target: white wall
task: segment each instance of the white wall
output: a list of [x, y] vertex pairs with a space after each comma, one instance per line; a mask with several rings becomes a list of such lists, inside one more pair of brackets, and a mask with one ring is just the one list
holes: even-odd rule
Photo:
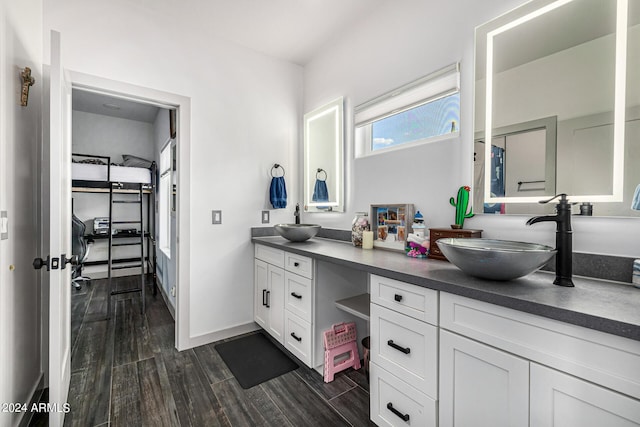
[[[42, 9], [39, 2], [14, 2], [2, 1], [0, 5], [0, 179], [0, 210], [7, 211], [9, 220], [9, 238], [0, 242], [0, 403], [19, 402], [28, 403], [41, 377], [41, 309], [40, 286], [31, 263], [38, 252], [38, 206], [37, 202], [38, 186], [38, 151], [41, 139], [41, 115], [43, 82], [41, 61], [42, 53]], [[37, 85], [31, 87], [28, 107], [19, 106], [21, 87], [19, 73], [25, 67], [30, 67]], [[18, 425], [24, 413], [0, 411], [0, 426]]]
[[[189, 173], [191, 182], [190, 259], [184, 260], [190, 268], [190, 337], [197, 342], [206, 341], [211, 333], [252, 321], [253, 251], [248, 227], [261, 225], [260, 211], [266, 207], [270, 167], [277, 162], [286, 168], [290, 204], [286, 210], [271, 212], [272, 223], [292, 221], [295, 195], [299, 193], [299, 160], [302, 81], [301, 67], [262, 55], [206, 34], [206, 21], [200, 26], [192, 19], [186, 19], [187, 10], [181, 2], [146, 2], [82, 0], [44, 0], [45, 31], [54, 28], [62, 33], [63, 60], [66, 67], [72, 70], [186, 96], [191, 98], [191, 169], [179, 173]], [[212, 209], [222, 209], [223, 225], [211, 225]]]
[[104, 115], [90, 113], [74, 110], [72, 114], [72, 149], [74, 153], [110, 156], [113, 163], [123, 163], [122, 154], [128, 154], [150, 160], [154, 160], [153, 124], [145, 122], [112, 117]]
[[[340, 95], [346, 99], [346, 213], [304, 214], [306, 222], [316, 222], [328, 227], [348, 229], [355, 212], [368, 209], [373, 203], [413, 203], [424, 215], [428, 227], [447, 226], [453, 222], [454, 211], [448, 202], [449, 196], [455, 196], [458, 186], [472, 184], [474, 59], [474, 31], [475, 27], [521, 4], [522, 0], [498, 0], [487, 2], [468, 0], [455, 0], [444, 2], [410, 1], [390, 2], [363, 19], [348, 32], [328, 46], [305, 67], [304, 92], [304, 112], [309, 111]], [[412, 148], [366, 159], [353, 159], [353, 107], [374, 97], [457, 61], [461, 62], [461, 134], [459, 139], [438, 142], [418, 148]], [[574, 250], [586, 252], [628, 256], [640, 256], [640, 221], [627, 219], [579, 218], [574, 221]], [[486, 237], [522, 240], [554, 244], [554, 229], [552, 224], [537, 224], [532, 227], [525, 227], [526, 216], [499, 217], [492, 215], [479, 215], [465, 222], [465, 227], [483, 229]]]

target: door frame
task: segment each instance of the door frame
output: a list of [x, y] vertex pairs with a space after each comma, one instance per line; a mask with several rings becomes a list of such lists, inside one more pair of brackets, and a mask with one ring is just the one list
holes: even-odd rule
[[177, 151], [177, 166], [178, 174], [176, 178], [177, 205], [176, 214], [176, 301], [175, 326], [175, 347], [179, 350], [184, 350], [191, 347], [189, 338], [190, 322], [189, 316], [190, 296], [190, 225], [189, 221], [190, 215], [190, 134], [191, 101], [189, 97], [77, 72], [69, 70], [69, 76], [72, 88], [87, 91], [99, 93], [165, 108], [174, 108], [178, 111], [176, 115], [177, 129], [176, 139]]

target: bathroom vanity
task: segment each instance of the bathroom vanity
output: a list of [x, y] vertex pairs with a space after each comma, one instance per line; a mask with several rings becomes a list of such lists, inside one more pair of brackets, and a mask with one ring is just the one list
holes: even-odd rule
[[[271, 332], [273, 326], [265, 328], [304, 363], [321, 371], [323, 354], [321, 331], [336, 321], [357, 318], [360, 337], [369, 327], [371, 338], [370, 410], [372, 420], [378, 425], [450, 426], [455, 425], [527, 426], [617, 426], [640, 425], [640, 291], [630, 285], [585, 278], [575, 278], [575, 289], [553, 286], [553, 273], [539, 272], [511, 282], [495, 282], [471, 278], [446, 261], [418, 260], [388, 251], [358, 249], [347, 243], [317, 238], [303, 243], [291, 243], [280, 237], [253, 237], [256, 250], [256, 321], [264, 326], [261, 302], [277, 309], [280, 332]], [[271, 281], [271, 300], [263, 296], [265, 263], [291, 280], [290, 285], [276, 273]], [[274, 281], [281, 289], [280, 302], [275, 302]], [[309, 279], [308, 288], [296, 284], [302, 278]], [[300, 313], [296, 307], [304, 302], [306, 308]], [[263, 261], [271, 251], [274, 256], [270, 261]], [[298, 274], [304, 264], [306, 273]]]

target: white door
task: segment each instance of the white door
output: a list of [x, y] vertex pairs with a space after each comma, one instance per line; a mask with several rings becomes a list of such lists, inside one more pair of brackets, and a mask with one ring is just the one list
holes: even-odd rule
[[268, 281], [269, 289], [266, 296], [267, 307], [269, 312], [268, 332], [281, 343], [284, 343], [284, 295], [285, 281], [284, 270], [268, 264]]
[[255, 259], [254, 270], [254, 319], [262, 328], [267, 329], [268, 327], [268, 310], [266, 306], [266, 293], [269, 289], [268, 286], [268, 264], [261, 260]]
[[531, 363], [531, 412], [530, 427], [598, 427], [602, 426], [611, 427], [640, 427], [640, 401], [558, 371], [539, 365]]
[[439, 426], [444, 427], [516, 427], [529, 425], [529, 365], [528, 361], [458, 335], [440, 330], [440, 401]]
[[71, 184], [70, 180], [71, 136], [71, 87], [66, 81], [61, 63], [60, 36], [58, 32], [52, 31], [50, 45], [51, 62], [49, 76], [49, 142], [44, 138], [43, 161], [43, 175], [44, 211], [43, 226], [45, 259], [49, 257], [47, 271], [42, 274], [44, 286], [49, 288], [49, 401], [56, 410], [50, 412], [49, 425], [53, 427], [63, 425], [65, 411], [68, 411], [68, 395], [70, 380], [71, 344], [70, 323], [71, 270], [61, 255], [71, 258]]

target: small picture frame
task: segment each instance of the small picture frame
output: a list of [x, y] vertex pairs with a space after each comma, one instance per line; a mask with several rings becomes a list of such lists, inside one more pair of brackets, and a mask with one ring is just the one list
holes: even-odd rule
[[411, 224], [413, 223], [414, 211], [414, 204], [378, 204], [376, 205], [371, 205], [371, 228], [374, 233], [374, 247], [377, 248], [396, 251], [404, 253], [407, 242], [407, 235], [412, 232]]

